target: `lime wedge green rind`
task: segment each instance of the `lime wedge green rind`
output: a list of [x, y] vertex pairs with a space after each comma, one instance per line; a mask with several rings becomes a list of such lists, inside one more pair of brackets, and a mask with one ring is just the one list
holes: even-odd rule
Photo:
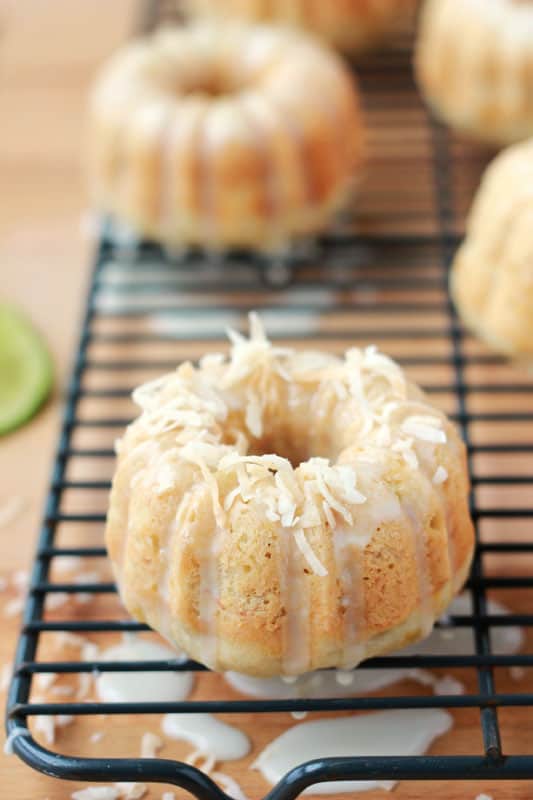
[[9, 433], [22, 425], [34, 415], [44, 402], [49, 394], [53, 383], [53, 366], [49, 352], [43, 340], [26, 317], [12, 306], [0, 303], [0, 436]]

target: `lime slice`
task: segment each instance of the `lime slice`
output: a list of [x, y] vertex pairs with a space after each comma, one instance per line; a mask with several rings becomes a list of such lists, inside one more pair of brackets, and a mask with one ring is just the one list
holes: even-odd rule
[[34, 415], [49, 394], [53, 379], [53, 371], [51, 358], [43, 340], [30, 323], [20, 312], [9, 306], [0, 304], [0, 435], [5, 434], [20, 426]]

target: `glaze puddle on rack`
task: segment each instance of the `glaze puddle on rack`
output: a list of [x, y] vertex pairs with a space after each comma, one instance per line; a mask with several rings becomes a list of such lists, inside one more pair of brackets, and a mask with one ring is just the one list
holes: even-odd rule
[[[96, 681], [97, 693], [102, 702], [116, 703], [147, 702], [175, 702], [187, 699], [191, 692], [194, 684], [193, 673], [181, 671], [168, 671], [158, 674], [156, 681], [152, 672], [103, 672], [98, 674]], [[132, 662], [155, 661], [183, 662], [173, 649], [165, 646], [130, 636], [124, 641], [105, 650], [102, 654], [102, 660], [107, 662], [118, 661]]]
[[[412, 710], [384, 711], [360, 715], [306, 722], [293, 726], [266, 747], [254, 762], [253, 767], [261, 771], [266, 780], [273, 785], [277, 784], [290, 770], [299, 765], [318, 758], [333, 757], [412, 756], [424, 754], [433, 740], [449, 731], [453, 723], [452, 715], [436, 708], [422, 711]], [[392, 780], [372, 780], [368, 781], [327, 781], [316, 784], [306, 789], [304, 794], [332, 794], [364, 791], [376, 788], [392, 789], [396, 782]]]

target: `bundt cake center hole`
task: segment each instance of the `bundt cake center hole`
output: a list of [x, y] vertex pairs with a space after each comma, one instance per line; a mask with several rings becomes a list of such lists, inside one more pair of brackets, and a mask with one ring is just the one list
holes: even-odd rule
[[275, 433], [251, 440], [248, 450], [248, 454], [259, 456], [273, 454], [288, 460], [295, 469], [303, 462], [314, 456], [320, 456], [329, 457], [328, 453], [311, 452], [306, 441], [293, 441], [290, 436]]
[[213, 69], [206, 69], [192, 74], [184, 81], [182, 81], [180, 88], [184, 94], [193, 95], [202, 95], [214, 99], [224, 97], [234, 93], [238, 88], [233, 81], [229, 77], [219, 70]]

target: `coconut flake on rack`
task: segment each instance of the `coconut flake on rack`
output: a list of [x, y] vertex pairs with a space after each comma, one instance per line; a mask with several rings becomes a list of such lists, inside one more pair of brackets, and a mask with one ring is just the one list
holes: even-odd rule
[[139, 800], [147, 793], [148, 789], [147, 784], [136, 782], [117, 782], [113, 785], [120, 791], [120, 796], [126, 800]]
[[156, 758], [159, 751], [163, 746], [163, 740], [156, 734], [149, 732], [145, 732], [142, 737], [141, 741], [140, 756], [142, 758]]
[[0, 528], [6, 527], [13, 522], [22, 512], [26, 506], [26, 502], [24, 498], [14, 494], [6, 503], [0, 507]]
[[245, 795], [237, 781], [228, 774], [218, 771], [213, 771], [210, 776], [218, 783], [220, 784], [224, 792], [232, 798], [232, 800], [249, 800], [249, 798]]
[[117, 800], [120, 796], [120, 792], [117, 787], [107, 786], [92, 786], [80, 790], [74, 791], [71, 795], [72, 800]]

